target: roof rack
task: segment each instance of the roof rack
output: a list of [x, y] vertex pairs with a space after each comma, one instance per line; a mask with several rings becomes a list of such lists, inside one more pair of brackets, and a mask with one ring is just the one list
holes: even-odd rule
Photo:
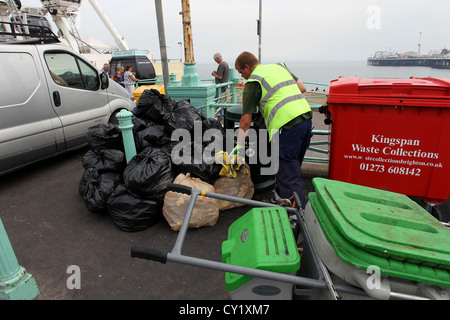
[[35, 43], [39, 43], [43, 44], [48, 43], [59, 43], [60, 41], [58, 38], [48, 27], [44, 26], [11, 22], [0, 22], [0, 42], [13, 43], [24, 43], [28, 44]]

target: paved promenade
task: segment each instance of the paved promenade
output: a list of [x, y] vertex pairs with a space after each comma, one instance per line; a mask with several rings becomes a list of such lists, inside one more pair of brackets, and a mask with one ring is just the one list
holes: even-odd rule
[[[171, 251], [178, 233], [171, 230], [167, 222], [163, 219], [157, 224], [143, 231], [132, 233], [121, 231], [107, 215], [95, 214], [89, 211], [78, 192], [79, 183], [84, 171], [81, 161], [88, 149], [84, 148], [53, 159], [47, 160], [1, 177], [0, 182], [0, 215], [20, 265], [35, 277], [40, 293], [36, 300], [135, 300], [150, 299], [171, 300], [178, 299], [201, 300], [218, 300], [231, 299], [225, 288], [223, 272], [172, 263], [163, 264], [130, 257], [130, 249], [134, 244], [157, 248], [163, 251]], [[228, 226], [251, 208], [243, 207], [222, 212], [215, 226], [188, 230], [182, 254], [221, 262], [221, 243], [227, 239]], [[327, 167], [323, 165], [304, 164], [306, 193], [313, 191], [312, 178], [316, 176], [327, 176]], [[81, 273], [81, 289], [70, 289], [66, 283], [71, 275], [71, 266], [78, 266]], [[446, 220], [450, 221], [450, 206], [448, 201], [440, 206]], [[268, 201], [270, 193], [256, 195], [257, 200]]]

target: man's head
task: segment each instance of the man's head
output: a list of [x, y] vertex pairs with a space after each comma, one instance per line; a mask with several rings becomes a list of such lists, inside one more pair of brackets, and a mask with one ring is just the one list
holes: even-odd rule
[[237, 58], [235, 62], [235, 67], [238, 72], [246, 79], [248, 79], [251, 74], [256, 67], [261, 63], [259, 61], [252, 53], [244, 51]]
[[108, 63], [105, 63], [103, 67], [103, 68], [106, 72], [109, 71], [110, 66], [109, 65]]
[[222, 60], [222, 55], [219, 53], [215, 53], [213, 57], [214, 60], [218, 63], [222, 62], [223, 58]]

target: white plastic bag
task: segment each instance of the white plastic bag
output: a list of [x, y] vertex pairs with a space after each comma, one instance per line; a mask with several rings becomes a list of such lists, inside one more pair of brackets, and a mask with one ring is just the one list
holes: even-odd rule
[[[163, 214], [173, 231], [179, 231], [183, 222], [186, 211], [191, 195], [184, 194], [176, 192], [168, 191], [166, 194], [164, 199]], [[218, 219], [219, 215], [218, 200], [213, 198], [206, 197], [198, 195], [189, 224], [189, 228], [198, 228], [204, 226], [211, 226], [215, 225]], [[191, 187], [190, 188], [204, 190], [208, 192], [214, 192], [214, 187], [198, 178], [191, 178], [189, 172], [187, 175], [179, 174], [176, 178], [173, 183]]]

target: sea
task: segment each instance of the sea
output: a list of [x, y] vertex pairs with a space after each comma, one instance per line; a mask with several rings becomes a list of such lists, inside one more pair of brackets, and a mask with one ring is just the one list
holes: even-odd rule
[[[400, 78], [407, 79], [411, 77], [425, 77], [448, 78], [450, 83], [450, 69], [438, 69], [429, 67], [395, 66], [374, 66], [368, 65], [365, 59], [360, 61], [319, 61], [285, 62], [293, 74], [306, 83], [307, 89], [312, 90], [318, 87], [321, 91], [330, 84], [331, 81], [340, 77], [350, 77], [357, 76], [361, 78]], [[212, 79], [211, 72], [217, 69], [217, 64], [213, 62], [211, 63], [197, 63], [197, 71], [202, 80]], [[236, 76], [240, 78], [240, 75], [236, 70]], [[230, 68], [233, 68], [233, 64], [229, 63]]]

